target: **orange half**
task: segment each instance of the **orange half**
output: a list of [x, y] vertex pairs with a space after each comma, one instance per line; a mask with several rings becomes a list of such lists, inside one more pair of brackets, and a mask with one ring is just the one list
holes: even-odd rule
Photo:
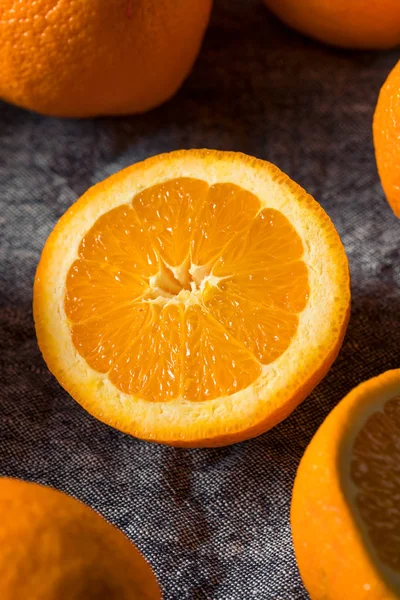
[[39, 345], [50, 370], [77, 401], [99, 419], [137, 437], [177, 445], [209, 446], [226, 444], [260, 434], [287, 416], [324, 376], [340, 348], [348, 318], [350, 296], [347, 258], [334, 226], [318, 204], [273, 165], [241, 154], [202, 150], [192, 150], [160, 155], [124, 170], [90, 189], [61, 219], [46, 243], [36, 275], [34, 295], [34, 312]]
[[294, 548], [301, 575], [312, 600], [398, 600], [400, 596], [400, 370], [393, 370], [365, 382], [353, 390], [330, 414], [321, 426], [308, 447], [300, 464], [293, 491], [291, 515]]

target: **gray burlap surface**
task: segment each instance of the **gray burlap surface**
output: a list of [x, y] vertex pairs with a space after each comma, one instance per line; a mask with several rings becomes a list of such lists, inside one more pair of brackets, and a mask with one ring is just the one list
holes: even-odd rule
[[[83, 500], [123, 530], [136, 543], [154, 567], [167, 600], [307, 600], [296, 568], [290, 536], [289, 511], [292, 484], [300, 457], [323, 418], [354, 385], [389, 368], [400, 366], [400, 268], [400, 226], [385, 202], [376, 171], [371, 136], [371, 120], [379, 88], [398, 57], [398, 52], [352, 52], [325, 47], [290, 31], [278, 23], [257, 0], [219, 0], [199, 58], [189, 79], [173, 101], [143, 116], [75, 121], [41, 117], [5, 104], [0, 105], [1, 298], [0, 473], [52, 485]], [[351, 263], [353, 300], [351, 321], [341, 354], [325, 380], [290, 418], [270, 432], [254, 440], [223, 449], [203, 450], [180, 450], [137, 441], [96, 421], [75, 403], [48, 372], [36, 345], [31, 309], [33, 275], [45, 240], [58, 218], [87, 187], [127, 165], [159, 152], [189, 147], [207, 147], [242, 151], [272, 161], [308, 190], [330, 214], [342, 237]]]

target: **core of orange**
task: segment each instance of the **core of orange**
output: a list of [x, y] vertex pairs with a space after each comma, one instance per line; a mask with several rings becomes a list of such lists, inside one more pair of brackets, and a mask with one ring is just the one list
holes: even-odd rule
[[295, 29], [318, 40], [332, 45], [353, 48], [363, 48], [370, 49], [389, 48], [400, 44], [400, 3], [396, 0], [264, 0], [265, 4], [284, 22]]
[[382, 87], [379, 96], [374, 116], [373, 129], [375, 152], [378, 169], [382, 185], [388, 201], [396, 216], [400, 218], [400, 60], [389, 75]]
[[67, 495], [51, 488], [14, 479], [0, 478], [0, 599], [5, 600], [146, 600], [161, 600], [161, 594], [155, 577], [149, 565], [135, 546], [119, 531], [87, 506]]
[[23, 107], [45, 114], [69, 117], [84, 117], [100, 115], [135, 113], [146, 111], [169, 99], [178, 89], [188, 74], [198, 53], [210, 13], [212, 0], [68, 0], [2, 0], [0, 11], [0, 98]]
[[198, 150], [160, 155], [124, 170], [90, 189], [60, 220], [47, 242], [37, 271], [34, 294], [34, 311], [39, 344], [48, 366], [71, 395], [92, 414], [119, 429], [145, 439], [180, 445], [222, 445], [260, 434], [284, 418], [298, 405], [326, 373], [340, 348], [347, 322], [350, 301], [348, 264], [339, 236], [322, 208], [296, 184], [269, 163], [240, 154]]
[[400, 594], [400, 369], [383, 374], [360, 385], [341, 401], [321, 426], [308, 447], [298, 469], [293, 492], [291, 514], [293, 542], [300, 573], [312, 600], [399, 600]]

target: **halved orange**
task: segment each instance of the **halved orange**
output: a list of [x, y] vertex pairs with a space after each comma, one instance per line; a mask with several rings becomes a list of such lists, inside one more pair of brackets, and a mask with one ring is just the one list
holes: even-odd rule
[[126, 169], [90, 189], [59, 221], [45, 246], [37, 272], [34, 293], [34, 311], [39, 344], [49, 368], [69, 393], [89, 412], [105, 422], [138, 437], [176, 445], [209, 446], [227, 444], [262, 433], [288, 415], [319, 382], [338, 353], [347, 323], [350, 302], [348, 263], [337, 232], [322, 207], [273, 165], [238, 153], [192, 150], [160, 155]]
[[308, 447], [299, 467], [293, 491], [291, 515], [294, 547], [301, 575], [312, 600], [395, 600], [400, 598], [400, 370], [393, 370], [366, 382], [357, 387], [334, 409], [321, 426]]

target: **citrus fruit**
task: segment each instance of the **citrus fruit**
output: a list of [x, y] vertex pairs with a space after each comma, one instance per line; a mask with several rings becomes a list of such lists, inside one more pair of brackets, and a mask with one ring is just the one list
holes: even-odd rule
[[400, 218], [400, 60], [389, 75], [380, 92], [374, 116], [373, 125], [373, 131], [375, 151], [378, 169], [382, 185], [388, 201], [396, 216]]
[[294, 548], [301, 575], [312, 600], [392, 600], [400, 598], [400, 370], [393, 370], [366, 382], [357, 387], [334, 409], [321, 426], [308, 447], [298, 469], [293, 492], [291, 515]]
[[161, 600], [161, 594], [155, 577], [149, 565], [138, 550], [123, 534], [83, 503], [51, 488], [14, 479], [0, 478], [0, 596], [2, 600], [68, 600]]
[[212, 0], [187, 0], [180, 2], [173, 0], [45, 0], [2, 0], [0, 18], [0, 38], [3, 46], [0, 55], [0, 98], [23, 107], [45, 114], [70, 117], [80, 117], [143, 112], [156, 106], [168, 99], [176, 92], [189, 72], [198, 53], [209, 17]]
[[381, 0], [377, 1], [355, 0], [264, 0], [267, 6], [284, 22], [295, 29], [320, 41], [337, 46], [352, 48], [368, 48], [373, 49], [394, 47], [400, 43], [400, 3], [396, 0]]
[[259, 434], [287, 416], [323, 377], [339, 350], [347, 323], [350, 298], [348, 264], [341, 241], [328, 216], [309, 195], [271, 164], [238, 153], [192, 150], [160, 155], [126, 169], [91, 188], [60, 220], [45, 245], [37, 272], [34, 293], [34, 311], [38, 341], [47, 364], [63, 386], [89, 412], [109, 424], [138, 437], [178, 445], [223, 445]]

